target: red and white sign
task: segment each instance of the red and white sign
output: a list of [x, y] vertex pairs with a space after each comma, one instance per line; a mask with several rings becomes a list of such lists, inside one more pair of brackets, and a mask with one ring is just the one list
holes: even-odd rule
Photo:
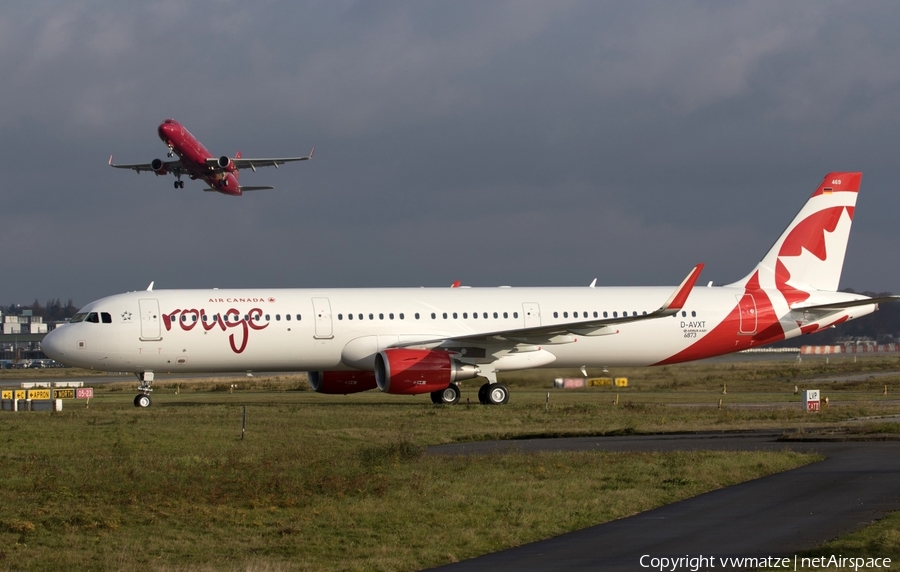
[[89, 399], [93, 397], [93, 388], [76, 388], [76, 399]]
[[820, 390], [803, 390], [803, 401], [804, 409], [808, 412], [818, 412], [820, 409]]

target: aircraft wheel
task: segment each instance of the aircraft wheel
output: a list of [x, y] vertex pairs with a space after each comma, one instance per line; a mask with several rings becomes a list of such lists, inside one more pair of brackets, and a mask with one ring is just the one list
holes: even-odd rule
[[435, 391], [430, 393], [431, 400], [433, 404], [438, 405], [442, 404], [441, 397], [441, 391]]
[[487, 383], [479, 387], [478, 397], [480, 403], [485, 405], [489, 404], [488, 399], [488, 392], [490, 389], [491, 384]]
[[134, 404], [136, 407], [145, 408], [150, 407], [151, 403], [150, 395], [140, 394], [134, 398]]
[[174, 181], [174, 185], [173, 183], [174, 188], [179, 188], [179, 181]]
[[459, 402], [461, 395], [459, 387], [455, 384], [451, 384], [446, 388], [438, 393], [439, 395], [439, 403], [446, 405], [453, 405]]
[[488, 404], [495, 405], [506, 404], [509, 399], [509, 390], [503, 384], [492, 384], [487, 391], [487, 400]]

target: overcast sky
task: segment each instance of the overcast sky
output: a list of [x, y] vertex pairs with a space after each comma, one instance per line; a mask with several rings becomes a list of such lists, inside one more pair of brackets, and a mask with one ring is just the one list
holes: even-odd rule
[[[147, 288], [282, 287], [446, 286], [458, 279], [471, 286], [586, 285], [596, 277], [600, 285], [677, 285], [696, 262], [707, 263], [701, 282], [739, 280], [754, 266], [829, 171], [861, 170], [864, 176], [841, 285], [859, 290], [900, 292], [900, 4], [893, 2], [612, 2], [586, 1], [306, 2], [38, 1], [0, 4], [0, 142], [4, 159], [0, 304], [73, 298], [78, 306], [110, 294]], [[241, 184], [277, 187], [237, 198], [202, 191], [198, 180], [174, 190], [172, 178], [112, 169], [105, 162], [146, 162], [166, 154], [155, 128], [166, 117], [178, 119], [216, 155], [293, 156], [317, 148], [313, 161], [242, 173]]]

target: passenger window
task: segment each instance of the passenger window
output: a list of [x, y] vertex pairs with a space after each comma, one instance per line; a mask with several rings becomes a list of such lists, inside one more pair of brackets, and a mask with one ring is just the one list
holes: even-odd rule
[[348, 320], [353, 320], [353, 314], [351, 313], [349, 314], [348, 315]]
[[598, 318], [598, 312], [596, 311], [593, 312], [593, 317], [596, 318]]
[[382, 320], [384, 319], [384, 315], [383, 313], [379, 313], [379, 319]]
[[[102, 312], [101, 315], [102, 323], [112, 323], [111, 315], [110, 314], [106, 312]], [[196, 321], [196, 316], [194, 318]]]
[[503, 312], [503, 318], [506, 319], [508, 318], [508, 314], [507, 312]]
[[287, 313], [285, 317], [286, 321], [290, 321], [291, 320], [291, 316], [292, 315], [288, 314]]
[[416, 320], [420, 319], [420, 315], [419, 313], [415, 313], [415, 315], [414, 315]]
[[369, 320], [374, 320], [374, 314], [370, 313], [369, 316]]
[[389, 319], [392, 320], [394, 319], [394, 315], [393, 313], [389, 313]]
[[364, 315], [362, 313], [358, 314], [358, 320], [362, 320], [364, 319]]
[[404, 313], [400, 313], [399, 315], [399, 319], [403, 320], [404, 318]]
[[553, 317], [556, 318], [558, 318], [558, 312], [556, 311], [553, 312]]
[[301, 315], [299, 314], [296, 315], [296, 320], [299, 321], [301, 320]]
[[[432, 319], [436, 319], [436, 313], [431, 313], [431, 317]], [[445, 316], [446, 318], [446, 315]]]
[[465, 312], [462, 314], [464, 319], [467, 319], [468, 318], [468, 314]]
[[265, 320], [268, 321], [270, 321], [270, 315], [268, 314], [265, 315]]
[[696, 311], [692, 311], [691, 314], [692, 317], [696, 317]]
[[498, 317], [498, 313], [496, 312], [495, 313], [494, 311], [493, 316], [496, 320]]
[[478, 318], [478, 314], [479, 313], [475, 312], [473, 314], [473, 319], [477, 319]]
[[338, 316], [338, 320], [342, 320], [343, 318], [342, 314], [339, 313]]
[[563, 316], [564, 318], [568, 318], [568, 312], [563, 312]]
[[514, 312], [513, 315], [514, 318], [518, 318], [518, 312]]
[[682, 311], [682, 313], [681, 311], [682, 317], [686, 317], [686, 311]]
[[608, 317], [608, 312], [606, 311], [603, 312], [603, 317], [606, 318]]
[[615, 310], [613, 313], [613, 317], [615, 318], [618, 317], [618, 314]]
[[446, 312], [442, 314], [443, 319], [447, 319], [448, 318], [448, 314]]
[[457, 319], [458, 318], [458, 314], [455, 312], [452, 314], [453, 318], [453, 319]]

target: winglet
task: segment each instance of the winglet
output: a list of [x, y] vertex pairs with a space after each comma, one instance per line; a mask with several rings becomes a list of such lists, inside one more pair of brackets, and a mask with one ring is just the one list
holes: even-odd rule
[[113, 156], [111, 153], [108, 163], [108, 165], [111, 166], [113, 165]]
[[461, 285], [461, 280], [456, 280], [451, 284], [451, 288], [459, 288]]
[[151, 282], [148, 287], [146, 291], [153, 291], [153, 289], [155, 281], [151, 281]]
[[666, 302], [658, 311], [666, 315], [672, 315], [683, 308], [686, 301], [692, 289], [697, 281], [705, 264], [701, 263], [694, 267], [694, 268], [670, 297]]
[[311, 159], [313, 157], [315, 149], [315, 147], [313, 147], [309, 155], [309, 159]]

